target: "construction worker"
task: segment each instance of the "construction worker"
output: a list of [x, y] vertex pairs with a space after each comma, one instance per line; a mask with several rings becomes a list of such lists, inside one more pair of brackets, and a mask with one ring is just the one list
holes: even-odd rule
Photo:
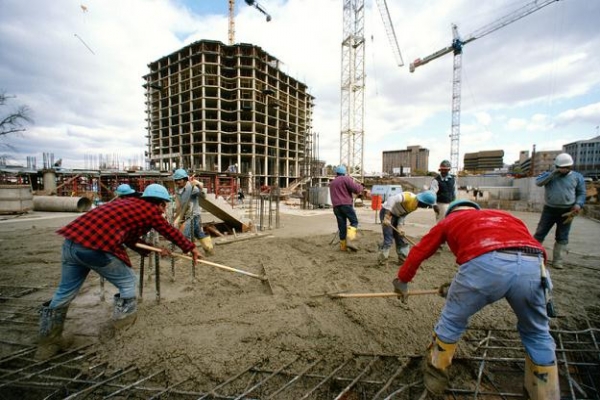
[[[194, 244], [185, 238], [181, 232], [170, 225], [163, 215], [170, 197], [166, 189], [158, 184], [151, 184], [144, 191], [141, 198], [133, 197], [125, 201], [108, 202], [80, 216], [56, 232], [65, 238], [62, 250], [61, 281], [51, 300], [44, 303], [40, 311], [39, 343], [35, 358], [39, 360], [45, 360], [55, 355], [69, 344], [62, 337], [63, 328], [69, 306], [78, 293], [90, 271], [93, 270], [117, 287], [120, 292], [114, 296], [114, 307], [110, 326], [114, 334], [114, 328], [121, 328], [133, 323], [137, 314], [136, 284], [137, 279], [126, 251], [125, 246], [143, 255], [148, 255], [148, 251], [137, 248], [136, 243], [143, 243], [139, 238], [153, 229], [179, 247], [185, 253], [191, 252], [194, 262], [198, 261], [201, 257]], [[163, 249], [162, 256], [170, 254], [167, 249]]]
[[415, 195], [413, 192], [401, 192], [389, 197], [382, 206], [379, 217], [382, 224], [383, 242], [380, 246], [378, 254], [378, 260], [381, 265], [385, 264], [389, 258], [389, 254], [393, 241], [396, 245], [396, 251], [399, 261], [403, 262], [408, 254], [410, 249], [410, 245], [404, 236], [403, 231], [399, 230], [399, 225], [403, 225], [405, 217], [418, 208], [428, 208], [436, 205], [436, 195], [431, 191], [425, 191]]
[[544, 172], [535, 178], [535, 182], [537, 186], [545, 188], [544, 207], [534, 235], [535, 239], [542, 243], [552, 227], [556, 225], [552, 264], [552, 268], [563, 269], [563, 255], [566, 251], [573, 218], [579, 214], [585, 203], [586, 193], [585, 181], [581, 174], [572, 170], [573, 160], [569, 154], [561, 153], [554, 159], [554, 170]]
[[[333, 207], [334, 214], [337, 221], [340, 244], [340, 249], [345, 252], [348, 249], [354, 251], [358, 250], [357, 241], [357, 236], [358, 220], [353, 203], [353, 194], [357, 195], [362, 194], [364, 188], [351, 177], [346, 175], [347, 171], [345, 166], [341, 165], [335, 168], [336, 177], [329, 183], [330, 196]], [[349, 227], [346, 222], [350, 223]]]
[[436, 217], [437, 222], [444, 218], [448, 206], [452, 201], [456, 200], [458, 191], [456, 177], [448, 172], [451, 170], [451, 163], [447, 160], [443, 160], [440, 164], [438, 169], [439, 173], [431, 182], [430, 186], [430, 190], [436, 194], [437, 198], [437, 204], [433, 207]]
[[203, 190], [203, 184], [199, 181], [195, 179], [190, 179], [185, 169], [177, 169], [172, 176], [176, 186], [175, 213], [175, 224], [184, 234], [189, 239], [198, 238], [203, 249], [208, 256], [214, 254], [214, 248], [211, 237], [204, 232], [201, 226], [201, 211], [199, 203], [199, 197], [205, 198], [206, 195]]
[[530, 399], [558, 400], [560, 396], [557, 365], [555, 355], [555, 343], [549, 331], [549, 318], [546, 307], [547, 301], [541, 278], [544, 274], [550, 290], [552, 284], [544, 266], [546, 254], [542, 245], [533, 238], [525, 223], [503, 210], [482, 210], [478, 204], [468, 200], [457, 200], [449, 205], [445, 218], [436, 224], [412, 249], [393, 282], [394, 289], [405, 302], [408, 296], [408, 284], [413, 278], [422, 262], [434, 254], [439, 246], [445, 241], [456, 257], [459, 269], [448, 289], [446, 302], [434, 330], [424, 365], [424, 385], [432, 395], [442, 395], [449, 382], [448, 371], [459, 340], [466, 328], [470, 317], [487, 305], [505, 298], [517, 317], [517, 326], [526, 354], [524, 386]]
[[138, 192], [131, 188], [132, 187], [128, 184], [120, 184], [115, 191], [115, 194], [116, 198], [138, 197], [142, 194]]

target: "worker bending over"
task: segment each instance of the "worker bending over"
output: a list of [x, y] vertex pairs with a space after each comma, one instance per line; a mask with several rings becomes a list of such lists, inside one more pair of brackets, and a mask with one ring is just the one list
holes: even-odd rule
[[470, 317], [487, 305], [505, 298], [517, 317], [517, 329], [526, 352], [524, 386], [530, 399], [558, 400], [560, 396], [557, 365], [555, 355], [555, 343], [549, 331], [549, 317], [547, 313], [547, 297], [542, 283], [547, 283], [549, 291], [552, 285], [544, 265], [546, 254], [540, 243], [534, 239], [523, 222], [505, 211], [493, 210], [481, 210], [478, 204], [467, 200], [457, 200], [449, 205], [446, 217], [436, 224], [411, 250], [393, 282], [394, 289], [405, 302], [408, 295], [408, 284], [413, 278], [422, 262], [434, 254], [439, 246], [446, 242], [460, 266], [447, 292], [447, 299], [434, 331], [424, 367], [424, 384], [428, 391], [435, 395], [442, 395], [447, 386], [449, 379], [448, 371], [459, 339], [467, 327]]
[[436, 195], [431, 191], [425, 191], [415, 195], [413, 192], [401, 192], [389, 197], [384, 203], [380, 212], [380, 220], [382, 224], [383, 242], [380, 246], [378, 256], [379, 263], [383, 265], [387, 262], [391, 246], [395, 241], [397, 254], [400, 262], [404, 261], [409, 252], [410, 246], [402, 231], [399, 229], [399, 225], [404, 224], [404, 220], [407, 215], [419, 208], [428, 208], [436, 205]]

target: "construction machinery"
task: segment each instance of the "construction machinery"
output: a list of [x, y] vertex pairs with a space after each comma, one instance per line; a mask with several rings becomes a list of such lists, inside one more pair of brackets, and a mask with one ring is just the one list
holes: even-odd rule
[[[343, 29], [342, 52], [341, 85], [341, 123], [340, 146], [340, 164], [346, 166], [349, 175], [362, 179], [364, 175], [364, 105], [365, 71], [364, 0], [343, 0]], [[399, 66], [404, 65], [387, 5], [386, 0], [375, 0], [383, 20], [387, 35]]]
[[[235, 0], [229, 0], [229, 20], [228, 39], [229, 45], [233, 45], [235, 42]], [[267, 23], [272, 20], [271, 16], [254, 0], [245, 0], [246, 4], [254, 7], [258, 10], [265, 15]]]
[[457, 26], [452, 24], [453, 39], [451, 44], [423, 58], [419, 58], [412, 62], [409, 67], [410, 72], [414, 72], [416, 68], [422, 66], [451, 52], [454, 54], [453, 73], [452, 106], [451, 145], [450, 159], [452, 167], [451, 172], [456, 175], [458, 171], [459, 159], [460, 125], [461, 89], [462, 49], [468, 43], [492, 33], [501, 28], [512, 23], [549, 5], [560, 0], [534, 0], [524, 5], [512, 12], [487, 25], [480, 28], [464, 38], [460, 37]]

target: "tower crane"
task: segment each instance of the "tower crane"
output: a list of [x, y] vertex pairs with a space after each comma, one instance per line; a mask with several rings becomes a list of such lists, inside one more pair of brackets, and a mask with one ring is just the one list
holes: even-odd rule
[[[229, 0], [229, 19], [228, 40], [231, 47], [235, 42], [235, 0]], [[271, 16], [254, 0], [245, 0], [246, 4], [254, 7], [263, 14], [265, 15], [267, 23], [272, 20]]]
[[[364, 103], [365, 69], [364, 6], [365, 0], [343, 0], [343, 29], [342, 52], [341, 85], [341, 123], [340, 146], [340, 164], [346, 165], [349, 175], [362, 177], [364, 173]], [[381, 15], [388, 38], [393, 50], [398, 66], [404, 65], [387, 5], [386, 0], [375, 0]]]
[[560, 0], [534, 0], [495, 21], [476, 30], [461, 40], [456, 24], [452, 24], [453, 39], [451, 45], [441, 49], [423, 58], [419, 58], [412, 62], [409, 67], [410, 72], [414, 72], [416, 68], [422, 66], [451, 52], [454, 53], [453, 72], [452, 108], [451, 143], [451, 150], [450, 154], [452, 169], [452, 173], [458, 173], [459, 155], [460, 127], [461, 80], [462, 58], [462, 50], [465, 45], [475, 40], [494, 32], [499, 29], [539, 10], [544, 7]]

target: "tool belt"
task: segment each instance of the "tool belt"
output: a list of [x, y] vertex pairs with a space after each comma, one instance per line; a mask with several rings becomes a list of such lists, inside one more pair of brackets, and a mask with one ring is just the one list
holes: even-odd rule
[[501, 249], [496, 250], [498, 253], [511, 254], [517, 255], [520, 254], [524, 256], [537, 257], [543, 254], [542, 250], [536, 248], [524, 246], [522, 247], [512, 247]]

